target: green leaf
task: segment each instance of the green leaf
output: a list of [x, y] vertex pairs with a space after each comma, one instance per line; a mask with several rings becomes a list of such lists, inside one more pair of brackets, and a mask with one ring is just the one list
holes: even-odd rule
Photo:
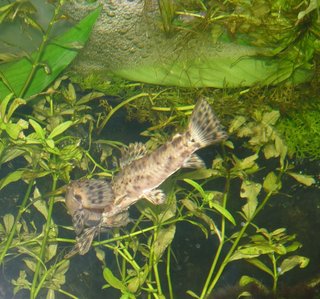
[[29, 119], [29, 122], [30, 124], [33, 128], [36, 133], [36, 134], [38, 138], [38, 139], [43, 140], [45, 139], [45, 131], [37, 122], [32, 119]]
[[237, 116], [237, 117], [233, 119], [229, 127], [228, 132], [231, 133], [232, 133], [236, 131], [246, 122], [246, 118], [243, 116]]
[[[84, 45], [88, 38], [95, 22], [100, 12], [100, 8], [98, 8], [81, 21], [75, 26], [65, 33], [49, 42], [45, 47], [41, 57], [41, 62], [45, 62], [51, 71], [48, 75], [43, 67], [38, 67], [31, 82], [23, 95], [20, 95], [23, 89], [29, 75], [33, 67], [32, 63], [38, 53], [34, 53], [31, 55], [31, 59], [23, 58], [16, 62], [12, 62], [0, 65], [0, 72], [5, 75], [6, 82], [8, 81], [16, 96], [20, 96], [24, 98], [37, 94], [42, 91], [67, 67], [76, 56], [78, 52], [76, 48], [70, 48], [71, 43], [76, 43]], [[0, 79], [0, 98], [6, 96], [10, 91], [5, 84]]]
[[227, 219], [234, 225], [236, 225], [235, 219], [234, 218], [229, 211], [220, 205], [216, 203], [212, 202], [210, 202], [210, 207], [213, 207], [215, 209], [222, 215]]
[[155, 261], [153, 262], [157, 263], [162, 256], [168, 246], [171, 244], [175, 234], [176, 228], [176, 226], [172, 224], [169, 227], [160, 229], [157, 235], [157, 237], [153, 244], [154, 248], [154, 255]]
[[315, 180], [312, 176], [308, 175], [305, 175], [292, 172], [286, 172], [297, 181], [302, 184], [307, 185], [305, 186], [310, 186], [314, 184], [315, 184]]
[[186, 293], [192, 297], [195, 298], [200, 299], [200, 296], [199, 296], [194, 292], [190, 290], [187, 290]]
[[88, 103], [88, 102], [98, 98], [100, 98], [104, 96], [105, 96], [105, 94], [101, 92], [92, 92], [88, 94], [87, 94], [79, 99], [76, 103], [77, 106], [82, 105]]
[[274, 252], [274, 249], [270, 246], [267, 244], [265, 244], [257, 245], [250, 244], [244, 247], [241, 247], [237, 250], [234, 253], [230, 258], [230, 262], [231, 261], [242, 259], [251, 259], [257, 257], [261, 255], [272, 253]]
[[201, 185], [194, 181], [189, 179], [184, 179], [184, 181], [192, 186], [201, 194], [202, 198], [206, 198], [206, 194]]
[[143, 285], [147, 278], [150, 273], [149, 267], [148, 264], [145, 264], [141, 269], [133, 278], [128, 281], [128, 285], [127, 286], [129, 291], [133, 293], [136, 293], [141, 286]]
[[64, 122], [60, 124], [52, 130], [53, 131], [49, 134], [48, 138], [52, 139], [61, 134], [69, 128], [73, 123], [72, 121], [68, 121]]
[[109, 268], [105, 267], [103, 271], [103, 276], [107, 283], [111, 285], [112, 287], [122, 291], [126, 291], [127, 288], [126, 287], [119, 279], [114, 276], [112, 272]]
[[22, 170], [19, 170], [12, 172], [9, 174], [4, 178], [0, 180], [0, 190], [2, 189], [9, 184], [13, 182], [15, 182], [21, 179], [24, 173], [24, 171]]
[[7, 214], [3, 216], [3, 221], [5, 230], [7, 234], [10, 233], [11, 230], [13, 226], [14, 222], [14, 216], [11, 214]]
[[35, 272], [36, 266], [36, 262], [33, 260], [29, 258], [27, 258], [23, 259], [24, 262], [29, 269], [33, 272]]
[[268, 174], [264, 180], [263, 185], [264, 190], [268, 193], [271, 192], [276, 192], [280, 190], [282, 186], [281, 181], [280, 182], [277, 176], [276, 176], [274, 172], [273, 172], [268, 173]]
[[263, 124], [272, 125], [276, 124], [276, 123], [280, 116], [280, 112], [276, 110], [274, 110], [270, 112], [266, 112], [263, 114], [262, 121]]
[[253, 155], [252, 155], [243, 159], [244, 160], [238, 160], [236, 166], [238, 169], [243, 170], [249, 169], [255, 166], [255, 160], [257, 160], [259, 156], [257, 155], [259, 154], [255, 154]]
[[[6, 114], [7, 108], [7, 106], [9, 102], [12, 98], [13, 97], [13, 93], [10, 93], [5, 96], [5, 98], [1, 101], [0, 99], [0, 119], [3, 120], [4, 120]], [[1, 83], [1, 78], [0, 81]], [[6, 121], [8, 121], [7, 119]]]
[[253, 182], [248, 180], [244, 180], [242, 183], [240, 192], [240, 196], [243, 198], [247, 198], [251, 200], [253, 200], [257, 199], [257, 197], [261, 190], [261, 184]]
[[284, 273], [289, 271], [295, 267], [298, 266], [301, 268], [305, 268], [309, 263], [309, 259], [306, 257], [295, 255], [283, 260], [283, 261], [280, 266], [280, 272], [279, 270], [280, 275], [283, 275]]
[[253, 284], [257, 286], [262, 290], [263, 290], [267, 293], [269, 293], [269, 289], [265, 286], [258, 280], [255, 278], [245, 275], [243, 275], [240, 279], [239, 284], [241, 287], [245, 287], [245, 286], [253, 283]]
[[19, 135], [22, 130], [21, 126], [15, 123], [7, 123], [6, 126], [6, 131], [7, 133], [10, 137], [11, 138], [15, 140], [18, 139]]
[[273, 271], [266, 266], [263, 262], [256, 258], [251, 258], [253, 259], [247, 259], [247, 262], [253, 265], [263, 271], [267, 273], [273, 277]]

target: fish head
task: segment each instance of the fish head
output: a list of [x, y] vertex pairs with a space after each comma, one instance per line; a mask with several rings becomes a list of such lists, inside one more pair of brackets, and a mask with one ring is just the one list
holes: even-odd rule
[[113, 203], [114, 197], [113, 191], [110, 183], [104, 180], [96, 179], [85, 179], [71, 182], [67, 188], [66, 197], [66, 204], [69, 212], [72, 216], [74, 211], [80, 208], [91, 210], [102, 210]]

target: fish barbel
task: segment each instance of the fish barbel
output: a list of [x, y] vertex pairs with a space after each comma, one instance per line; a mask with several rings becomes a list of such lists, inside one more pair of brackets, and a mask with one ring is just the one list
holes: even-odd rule
[[128, 208], [139, 200], [143, 198], [156, 205], [164, 203], [166, 197], [164, 192], [158, 188], [166, 179], [181, 168], [203, 168], [206, 164], [194, 153], [200, 149], [224, 140], [228, 137], [208, 102], [200, 98], [193, 111], [188, 126], [185, 132], [174, 135], [172, 139], [150, 153], [144, 144], [140, 143], [130, 144], [127, 149], [122, 150], [122, 155], [120, 161], [120, 171], [116, 174], [111, 182], [99, 180], [83, 180], [72, 182], [68, 189], [66, 197], [66, 204], [69, 212], [72, 216], [76, 234], [78, 235], [77, 241], [79, 254], [84, 254], [89, 250], [91, 243], [99, 228], [121, 227], [129, 222]]

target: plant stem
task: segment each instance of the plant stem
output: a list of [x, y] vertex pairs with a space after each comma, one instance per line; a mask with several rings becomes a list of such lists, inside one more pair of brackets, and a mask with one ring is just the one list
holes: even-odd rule
[[[208, 288], [217, 264], [220, 257], [221, 252], [224, 245], [225, 235], [225, 217], [222, 217], [221, 222], [221, 239], [217, 250], [213, 261], [204, 286], [201, 293], [200, 298], [204, 298], [207, 293]], [[223, 200], [223, 207], [226, 208], [227, 201], [230, 188], [230, 177], [229, 172], [226, 179], [226, 181], [225, 190]]]
[[[229, 262], [229, 260], [232, 255], [235, 251], [238, 245], [246, 230], [253, 220], [257, 215], [263, 208], [270, 198], [273, 193], [274, 192], [269, 192], [266, 196], [261, 204], [257, 208], [250, 219], [246, 222], [240, 231], [237, 237], [233, 243], [222, 263], [209, 287], [207, 293], [204, 295], [210, 294], [214, 288], [225, 268]], [[203, 298], [205, 297], [200, 297]]]
[[[38, 278], [40, 273], [40, 269], [42, 262], [42, 261], [45, 257], [45, 254], [48, 240], [51, 226], [52, 216], [53, 206], [55, 201], [55, 197], [51, 195], [49, 202], [48, 214], [47, 219], [44, 230], [44, 234], [41, 246], [41, 248], [38, 262], [36, 266], [35, 272], [33, 278], [30, 294], [30, 299], [35, 299], [40, 289], [38, 287]], [[52, 192], [56, 189], [57, 179], [56, 175], [53, 175]]]
[[167, 255], [166, 272], [168, 287], [170, 299], [174, 299], [173, 292], [171, 277], [170, 269], [171, 259], [171, 245], [168, 246]]
[[31, 180], [28, 185], [28, 187], [23, 200], [20, 207], [17, 215], [15, 219], [14, 223], [12, 227], [9, 235], [6, 241], [6, 242], [5, 246], [0, 255], [0, 264], [2, 263], [5, 257], [7, 252], [9, 249], [11, 245], [16, 231], [17, 225], [19, 222], [21, 218], [23, 213], [24, 213], [27, 202], [30, 196], [31, 191], [34, 181], [35, 180]]
[[272, 254], [271, 258], [273, 266], [273, 285], [272, 289], [273, 293], [275, 293], [277, 288], [278, 274], [277, 268], [276, 259], [274, 254]]
[[32, 64], [32, 68], [21, 90], [19, 94], [19, 97], [23, 98], [30, 85], [39, 65], [45, 47], [49, 38], [50, 34], [59, 12], [62, 4], [65, 1], [61, 0], [60, 0], [56, 6], [54, 12], [53, 16], [51, 20], [45, 33], [42, 38], [42, 41], [37, 52], [35, 59]]

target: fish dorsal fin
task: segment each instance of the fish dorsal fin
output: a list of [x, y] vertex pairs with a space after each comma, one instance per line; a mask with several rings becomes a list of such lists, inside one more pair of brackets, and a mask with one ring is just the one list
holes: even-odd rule
[[186, 168], [193, 168], [197, 169], [204, 168], [206, 167], [204, 162], [198, 155], [194, 154], [192, 154], [189, 159], [188, 159], [183, 163], [183, 167]]
[[146, 148], [145, 144], [144, 144], [140, 142], [135, 142], [137, 143], [133, 143], [129, 144], [127, 148], [122, 149], [121, 154], [121, 158], [119, 162], [120, 162], [120, 167], [123, 168], [129, 165], [134, 161], [139, 159], [145, 156], [148, 152], [147, 148]]

